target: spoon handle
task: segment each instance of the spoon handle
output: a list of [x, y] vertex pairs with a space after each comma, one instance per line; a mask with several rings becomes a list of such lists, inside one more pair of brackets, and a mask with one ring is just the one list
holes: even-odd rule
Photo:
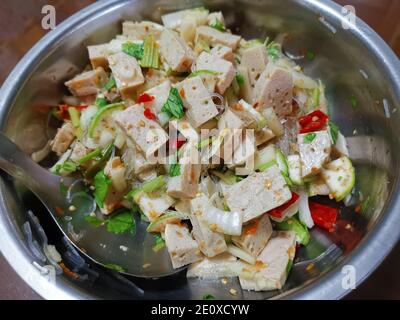
[[[50, 193], [58, 193], [59, 187], [60, 177], [52, 174], [47, 170], [36, 163], [25, 153], [19, 149], [17, 145], [8, 138], [4, 133], [0, 132], [0, 168], [2, 169], [13, 177], [20, 180], [23, 184], [33, 192], [45, 202], [49, 201], [51, 197], [49, 197]], [[58, 188], [55, 191], [54, 188]]]

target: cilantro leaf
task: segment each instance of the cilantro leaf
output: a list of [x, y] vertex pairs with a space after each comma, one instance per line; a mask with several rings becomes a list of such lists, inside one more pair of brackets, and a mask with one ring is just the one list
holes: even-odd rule
[[109, 186], [111, 184], [111, 180], [105, 175], [104, 171], [100, 171], [95, 175], [94, 180], [95, 192], [94, 190], [95, 201], [100, 208], [103, 208], [104, 204], [104, 201], [107, 195]]
[[268, 38], [264, 41], [267, 50], [268, 56], [270, 56], [273, 60], [279, 58], [281, 52], [281, 48], [280, 44], [273, 41], [269, 42], [269, 38], [267, 37]]
[[95, 216], [87, 215], [84, 219], [94, 227], [98, 227], [105, 223], [107, 222], [100, 219]]
[[107, 91], [111, 89], [116, 86], [116, 82], [114, 77], [115, 76], [111, 75], [108, 81], [104, 87], [105, 90]]
[[95, 102], [95, 105], [99, 107], [100, 108], [104, 107], [104, 106], [108, 105], [108, 103], [104, 96], [104, 94], [101, 94], [97, 95]]
[[330, 131], [331, 136], [332, 138], [333, 144], [336, 144], [338, 136], [339, 130], [339, 128], [330, 120], [329, 119], [328, 123]]
[[142, 43], [133, 43], [127, 42], [122, 44], [122, 51], [127, 54], [134, 57], [139, 60], [140, 60], [143, 58], [144, 54], [144, 44]]
[[68, 188], [67, 187], [64, 183], [64, 182], [61, 181], [59, 185], [60, 191], [60, 193], [62, 196], [66, 196], [68, 192]]
[[126, 232], [130, 232], [131, 234], [135, 234], [136, 232], [136, 225], [134, 217], [132, 212], [128, 210], [123, 211], [115, 214], [111, 216], [108, 220], [107, 227], [107, 231], [112, 232], [116, 234], [121, 234]]
[[213, 295], [209, 294], [204, 294], [206, 295], [203, 295], [202, 299], [205, 300], [215, 300], [215, 297]]
[[242, 86], [243, 85], [245, 80], [244, 76], [240, 73], [237, 73], [235, 77], [236, 80], [239, 86]]
[[316, 135], [316, 133], [309, 133], [305, 135], [304, 138], [304, 143], [310, 143], [315, 139]]
[[183, 117], [184, 115], [183, 103], [178, 91], [176, 88], [171, 88], [169, 94], [168, 98], [166, 102], [163, 106], [161, 110], [161, 112], [165, 112], [166, 113], [171, 117], [173, 117], [179, 119]]
[[169, 169], [169, 176], [171, 177], [180, 176], [181, 172], [180, 173], [180, 168], [181, 168], [179, 163], [175, 163], [177, 164], [171, 164], [170, 168]]
[[226, 28], [223, 23], [222, 23], [218, 21], [217, 21], [210, 25], [211, 27], [218, 30], [222, 32], [225, 32], [226, 30]]
[[358, 106], [358, 102], [356, 97], [355, 96], [351, 96], [349, 99], [349, 100], [351, 104], [353, 108], [354, 106], [354, 108]]

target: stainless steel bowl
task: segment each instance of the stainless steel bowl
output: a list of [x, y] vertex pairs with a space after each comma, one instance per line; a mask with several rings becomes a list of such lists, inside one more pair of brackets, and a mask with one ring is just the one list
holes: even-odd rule
[[[109, 40], [120, 31], [120, 22], [125, 19], [144, 19], [159, 20], [162, 13], [200, 5], [223, 11], [229, 26], [246, 37], [264, 37], [268, 35], [288, 34], [287, 50], [306, 48], [316, 53], [315, 61], [298, 60], [307, 73], [322, 80], [326, 84], [330, 112], [350, 141], [352, 156], [357, 169], [357, 190], [362, 192], [365, 210], [360, 214], [342, 208], [341, 219], [336, 233], [328, 234], [314, 229], [311, 249], [301, 249], [298, 256], [299, 260], [282, 291], [260, 293], [242, 292], [235, 297], [230, 296], [227, 289], [239, 285], [234, 281], [227, 287], [216, 281], [185, 280], [184, 272], [174, 277], [155, 280], [125, 278], [95, 266], [88, 266], [75, 258], [75, 271], [85, 276], [78, 281], [64, 275], [58, 276], [54, 284], [42, 276], [32, 262], [41, 263], [30, 252], [22, 226], [27, 219], [26, 209], [33, 209], [40, 220], [51, 242], [56, 243], [64, 258], [71, 262], [71, 254], [60, 240], [60, 235], [35, 199], [18, 184], [2, 173], [0, 183], [0, 248], [2, 253], [20, 276], [38, 293], [45, 298], [200, 298], [205, 293], [210, 293], [219, 298], [256, 299], [272, 298], [327, 299], [344, 297], [351, 289], [351, 282], [347, 281], [355, 270], [356, 283], [360, 284], [382, 261], [400, 238], [399, 158], [400, 114], [399, 106], [400, 90], [400, 64], [398, 59], [378, 35], [360, 20], [356, 20], [356, 28], [346, 30], [342, 28], [343, 17], [340, 7], [328, 0], [200, 1], [158, 0], [134, 1], [98, 1], [69, 18], [35, 45], [18, 64], [2, 87], [0, 95], [0, 127], [25, 150], [30, 152], [43, 145], [45, 138], [44, 119], [40, 106], [57, 104], [64, 92], [63, 82], [81, 69], [88, 62], [85, 46]], [[357, 97], [358, 105], [352, 108], [349, 97]], [[314, 261], [314, 268], [307, 268], [310, 261]]]

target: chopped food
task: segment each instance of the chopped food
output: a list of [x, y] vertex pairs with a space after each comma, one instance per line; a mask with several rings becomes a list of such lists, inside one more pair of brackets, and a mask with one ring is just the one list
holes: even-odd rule
[[[84, 218], [92, 228], [104, 226], [106, 231], [119, 235], [127, 232], [138, 242], [143, 241], [143, 233], [135, 234], [137, 220], [146, 225], [146, 231], [155, 239], [149, 252], [169, 260], [175, 269], [188, 266], [187, 277], [219, 281], [231, 296], [240, 296], [240, 288], [226, 286], [238, 278], [243, 290], [261, 291], [282, 289], [292, 267], [297, 248], [307, 247], [315, 234], [308, 229], [319, 228], [324, 232], [335, 232], [340, 213], [336, 205], [318, 203], [321, 197], [327, 197], [326, 201], [346, 201], [355, 191], [356, 172], [349, 155], [346, 138], [328, 114], [328, 101], [323, 83], [304, 74], [302, 68], [287, 57], [278, 40], [243, 39], [240, 35], [233, 34], [222, 12], [210, 12], [202, 7], [164, 14], [161, 18], [163, 25], [150, 21], [123, 21], [122, 34], [104, 43], [88, 45], [88, 64], [84, 71], [65, 83], [72, 95], [51, 112], [62, 122], [47, 147], [59, 157], [49, 171], [62, 176], [82, 176], [94, 199], [91, 211]], [[68, 206], [71, 214], [80, 215], [79, 204]], [[63, 196], [68, 195], [68, 188], [63, 184], [59, 189]], [[125, 269], [108, 264], [121, 273]], [[205, 291], [205, 299], [215, 298]], [[147, 259], [142, 268], [151, 267]]]

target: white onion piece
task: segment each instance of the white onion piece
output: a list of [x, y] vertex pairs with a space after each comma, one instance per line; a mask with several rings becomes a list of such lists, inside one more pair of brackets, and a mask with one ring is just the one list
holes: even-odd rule
[[244, 261], [252, 265], [254, 265], [256, 261], [256, 259], [251, 255], [242, 249], [237, 247], [233, 245], [228, 245], [227, 247], [227, 251], [234, 256], [235, 256]]
[[307, 193], [303, 190], [299, 190], [298, 195], [299, 193], [299, 217], [300, 221], [304, 223], [308, 228], [312, 228], [314, 225], [309, 206], [308, 197]]
[[224, 211], [215, 207], [211, 206], [204, 212], [203, 218], [206, 223], [210, 226], [210, 228], [218, 232], [229, 235], [240, 235], [242, 230], [242, 215], [238, 212], [234, 212]]
[[179, 11], [166, 14], [161, 16], [161, 19], [163, 23], [164, 27], [172, 29], [174, 29], [180, 26], [182, 20], [184, 15], [189, 11], [187, 10], [183, 10]]

